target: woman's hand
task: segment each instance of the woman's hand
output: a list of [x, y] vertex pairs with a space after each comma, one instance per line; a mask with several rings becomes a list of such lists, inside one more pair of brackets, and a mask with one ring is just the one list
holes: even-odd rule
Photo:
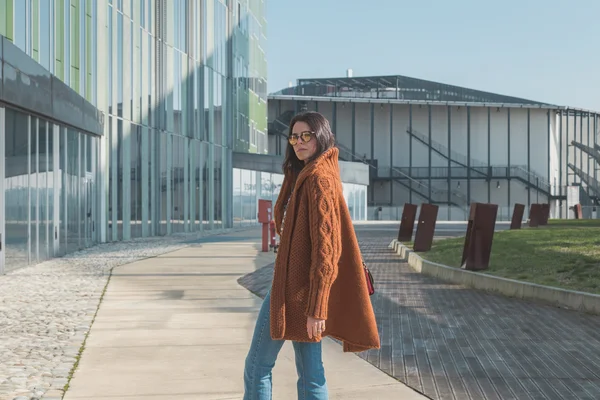
[[325, 330], [325, 320], [321, 319], [316, 319], [312, 317], [308, 317], [307, 320], [307, 332], [310, 339], [317, 336], [317, 334], [322, 334]]

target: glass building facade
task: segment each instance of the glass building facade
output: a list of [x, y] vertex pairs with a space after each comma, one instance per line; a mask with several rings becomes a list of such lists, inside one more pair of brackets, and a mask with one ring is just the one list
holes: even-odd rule
[[236, 125], [235, 134], [234, 151], [255, 153], [268, 154], [267, 115], [267, 63], [265, 54], [266, 44], [266, 38], [265, 1], [251, 0], [246, 5], [246, 10], [242, 3], [238, 3], [236, 26], [233, 30], [233, 72], [235, 79], [233, 90]]
[[[283, 174], [272, 173], [238, 168], [233, 168], [233, 223], [234, 227], [252, 226], [258, 223], [257, 215], [258, 203], [259, 199], [271, 200], [273, 206], [276, 204], [284, 178]], [[342, 182], [343, 194], [351, 216], [353, 221], [362, 221], [367, 220], [367, 186], [362, 184]]]
[[0, 207], [6, 215], [2, 240], [6, 242], [5, 270], [67, 253], [97, 243], [184, 232], [221, 229], [233, 226], [233, 183], [232, 152], [267, 153], [266, 64], [266, 28], [264, 0], [0, 0], [0, 35], [46, 74], [67, 87], [73, 101], [82, 101], [101, 117], [101, 132], [69, 121], [69, 115], [55, 116], [39, 111], [34, 104], [25, 109], [2, 103], [0, 162], [4, 168], [2, 182], [6, 193]]

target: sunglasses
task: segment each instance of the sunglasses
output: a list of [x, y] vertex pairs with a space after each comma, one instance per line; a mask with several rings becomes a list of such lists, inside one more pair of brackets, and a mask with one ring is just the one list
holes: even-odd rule
[[291, 134], [288, 138], [289, 143], [293, 146], [297, 144], [299, 136], [300, 137], [301, 137], [303, 142], [306, 143], [310, 141], [312, 137], [313, 133], [313, 132], [308, 131], [304, 131], [299, 134]]

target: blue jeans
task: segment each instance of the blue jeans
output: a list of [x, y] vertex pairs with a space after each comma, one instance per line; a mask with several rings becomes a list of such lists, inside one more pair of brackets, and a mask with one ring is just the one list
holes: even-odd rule
[[[244, 381], [245, 394], [243, 400], [272, 400], [272, 370], [278, 355], [285, 341], [272, 339], [270, 333], [270, 290], [262, 304], [258, 317], [250, 349], [245, 362]], [[299, 400], [328, 400], [328, 392], [322, 360], [322, 342], [311, 343], [292, 342], [294, 346], [296, 366], [298, 375], [297, 390]]]

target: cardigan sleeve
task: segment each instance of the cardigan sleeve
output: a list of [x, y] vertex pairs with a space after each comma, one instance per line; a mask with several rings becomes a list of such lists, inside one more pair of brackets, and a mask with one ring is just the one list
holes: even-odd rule
[[309, 198], [309, 209], [311, 249], [310, 286], [306, 315], [319, 319], [327, 319], [327, 315], [330, 290], [338, 272], [338, 264], [341, 254], [341, 240], [339, 204], [337, 200], [337, 182], [331, 177], [321, 176], [314, 178], [310, 185]]

